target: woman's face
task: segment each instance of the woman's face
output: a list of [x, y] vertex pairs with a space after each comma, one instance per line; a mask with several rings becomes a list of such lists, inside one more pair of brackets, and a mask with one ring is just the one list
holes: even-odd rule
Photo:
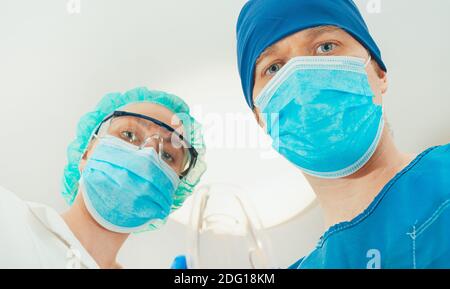
[[[185, 166], [186, 157], [182, 149], [176, 149], [177, 147], [169, 132], [154, 124], [141, 118], [131, 117], [119, 117], [109, 122], [106, 133], [117, 137], [127, 142], [134, 144], [133, 140], [145, 139], [156, 134], [163, 139], [163, 149], [160, 153], [161, 158], [180, 176]], [[184, 135], [184, 131], [183, 126], [180, 120], [173, 112], [161, 105], [150, 103], [134, 103], [119, 109], [122, 111], [139, 114], [145, 116], [158, 120], [174, 128], [179, 134]], [[93, 139], [90, 144], [81, 161], [79, 167], [81, 172], [85, 165], [91, 154], [95, 149], [98, 139]], [[150, 143], [156, 143], [152, 141]]]

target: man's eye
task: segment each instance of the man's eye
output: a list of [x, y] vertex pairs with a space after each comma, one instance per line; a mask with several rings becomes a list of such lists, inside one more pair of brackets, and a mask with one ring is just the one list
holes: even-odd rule
[[133, 144], [137, 142], [137, 138], [135, 134], [133, 132], [129, 131], [122, 131], [121, 134], [121, 138], [126, 141]]
[[280, 64], [275, 64], [271, 65], [265, 72], [265, 75], [270, 76], [272, 76], [276, 74], [282, 67], [282, 65]]
[[336, 48], [336, 44], [329, 42], [331, 43], [325, 43], [319, 46], [317, 49], [316, 53], [319, 54], [327, 54], [331, 52]]
[[174, 162], [174, 158], [168, 153], [166, 152], [162, 152], [161, 156], [164, 162], [165, 161], [166, 163], [170, 163]]

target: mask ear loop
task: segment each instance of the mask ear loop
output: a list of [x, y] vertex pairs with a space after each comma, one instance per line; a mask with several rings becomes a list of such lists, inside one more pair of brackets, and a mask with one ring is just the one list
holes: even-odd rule
[[366, 69], [370, 63], [372, 59], [372, 57], [370, 53], [369, 52], [369, 56], [367, 61], [364, 66]]

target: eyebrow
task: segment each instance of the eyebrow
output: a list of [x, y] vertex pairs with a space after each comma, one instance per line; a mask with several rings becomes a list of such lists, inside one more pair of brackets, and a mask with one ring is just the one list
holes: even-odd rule
[[[341, 30], [341, 28], [335, 26], [331, 26], [327, 25], [328, 26], [321, 26], [312, 28], [305, 30], [305, 35], [301, 37], [307, 40], [309, 40], [317, 38], [322, 35], [326, 33], [337, 31]], [[256, 61], [255, 63], [255, 67], [257, 67], [260, 62], [266, 57], [276, 53], [279, 50], [278, 43], [275, 43], [267, 48], [267, 49], [263, 51]]]
[[341, 28], [335, 26], [331, 26], [327, 25], [328, 26], [321, 26], [310, 29], [306, 31], [306, 38], [316, 38], [321, 35], [325, 33], [337, 31], [341, 30]]
[[277, 44], [278, 43], [276, 43], [264, 50], [261, 54], [257, 59], [255, 63], [255, 67], [257, 67], [260, 62], [266, 57], [276, 53], [277, 50], [279, 50]]

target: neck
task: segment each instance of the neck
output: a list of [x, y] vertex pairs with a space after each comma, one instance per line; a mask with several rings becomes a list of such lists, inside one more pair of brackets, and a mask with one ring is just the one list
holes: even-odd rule
[[62, 215], [62, 217], [73, 233], [87, 251], [101, 268], [117, 268], [121, 266], [116, 261], [117, 255], [124, 242], [125, 242], [129, 234], [122, 234], [113, 232], [106, 229], [101, 226], [92, 218], [85, 205], [81, 191], [79, 191], [75, 201], [69, 210]]
[[325, 214], [325, 226], [329, 227], [340, 222], [350, 221], [366, 209], [382, 189], [394, 176], [412, 161], [413, 156], [405, 154], [397, 150], [389, 131], [385, 129], [379, 144], [374, 154], [366, 165], [357, 172], [347, 177], [339, 179], [323, 179], [307, 175], [305, 175], [312, 187]]

